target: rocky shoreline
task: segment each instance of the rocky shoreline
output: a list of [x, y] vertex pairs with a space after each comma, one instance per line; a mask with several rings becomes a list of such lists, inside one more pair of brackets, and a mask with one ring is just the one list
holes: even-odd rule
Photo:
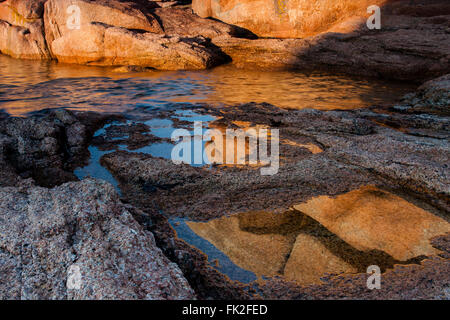
[[[146, 68], [164, 70], [189, 70], [204, 69], [231, 62], [236, 67], [258, 69], [289, 69], [312, 70], [325, 69], [353, 74], [419, 82], [450, 73], [450, 32], [450, 8], [445, 1], [435, 1], [431, 4], [423, 1], [411, 7], [410, 1], [383, 1], [381, 14], [383, 23], [381, 30], [369, 30], [365, 23], [367, 17], [352, 11], [342, 13], [345, 18], [330, 24], [318, 25], [320, 31], [301, 38], [259, 38], [252, 31], [212, 19], [201, 18], [185, 7], [161, 7], [157, 2], [137, 0], [133, 1], [39, 0], [9, 0], [0, 2], [0, 52], [18, 59], [52, 59], [66, 63], [124, 67], [134, 71]], [[67, 9], [71, 4], [80, 9], [80, 24], [75, 26], [69, 24]], [[198, 7], [206, 4], [196, 0], [196, 12], [201, 11]]]
[[[223, 108], [199, 106], [196, 112], [217, 116], [210, 126], [269, 125], [280, 130], [280, 153], [282, 157], [278, 175], [262, 177], [255, 168], [219, 167], [208, 169], [174, 164], [169, 160], [131, 152], [117, 151], [117, 134], [113, 126], [103, 135], [93, 137], [94, 132], [108, 122], [125, 120], [124, 116], [60, 110], [42, 111], [26, 118], [5, 117], [0, 120], [1, 150], [1, 249], [2, 298], [39, 298], [76, 299], [123, 298], [128, 299], [163, 298], [238, 299], [395, 298], [445, 298], [448, 290], [449, 261], [448, 232], [449, 192], [448, 160], [449, 104], [449, 75], [422, 84], [415, 94], [408, 95], [398, 105], [348, 111], [285, 110], [266, 104], [249, 104]], [[439, 232], [417, 242], [413, 230], [391, 237], [389, 219], [379, 227], [377, 236], [387, 237], [387, 248], [375, 244], [376, 251], [351, 248], [352, 257], [361, 256], [365, 263], [385, 265], [382, 290], [370, 291], [362, 284], [368, 276], [360, 270], [355, 274], [331, 276], [321, 284], [300, 286], [279, 276], [247, 285], [233, 281], [213, 267], [202, 252], [177, 237], [167, 218], [185, 217], [192, 221], [205, 221], [248, 210], [283, 214], [294, 208], [301, 215], [308, 211], [301, 206], [322, 195], [336, 197], [369, 185], [396, 194], [419, 210], [429, 211], [424, 218], [411, 216], [406, 220], [417, 219], [414, 224], [437, 222]], [[87, 147], [93, 143], [113, 152], [102, 157], [101, 162], [117, 179], [122, 194], [120, 199], [108, 183], [91, 179], [78, 182], [72, 171], [87, 161], [89, 154]], [[71, 264], [80, 264], [90, 280], [78, 294], [65, 289], [65, 271]], [[144, 125], [126, 126], [129, 145], [154, 142]], [[338, 245], [332, 252], [345, 261], [346, 254], [339, 251], [344, 242], [359, 244], [351, 232], [331, 235]], [[415, 260], [407, 260], [400, 249], [393, 259], [390, 241], [416, 247]], [[437, 254], [428, 254], [431, 243]], [[90, 254], [95, 246], [101, 253]], [[99, 267], [99, 256], [105, 258]], [[360, 262], [349, 262], [355, 267]]]
[[[420, 82], [421, 86], [396, 104], [353, 110], [287, 110], [265, 103], [218, 107], [198, 105], [194, 112], [216, 118], [209, 125], [215, 128], [271, 127], [280, 130], [280, 167], [277, 175], [261, 177], [258, 168], [217, 166], [209, 168], [173, 164], [170, 160], [132, 151], [156, 142], [171, 142], [153, 135], [142, 121], [168, 117], [170, 111], [149, 112], [137, 121], [124, 114], [104, 114], [63, 110], [42, 110], [22, 119], [0, 113], [0, 299], [449, 299], [450, 243], [449, 109], [450, 103], [450, 11], [445, 1], [436, 1], [426, 10], [417, 10], [405, 1], [389, 1], [382, 8], [383, 26], [382, 30], [367, 30], [361, 22], [348, 26], [349, 21], [340, 21], [306, 38], [279, 39], [258, 37], [256, 31], [197, 16], [186, 6], [172, 7], [150, 1], [0, 0], [0, 53], [22, 59], [55, 60], [59, 62], [120, 67], [127, 71], [204, 69], [228, 62], [243, 68], [326, 70], [392, 79]], [[269, 254], [277, 264], [266, 279], [246, 284], [235, 281], [217, 270], [204, 253], [178, 237], [171, 223], [172, 218], [187, 218], [195, 231], [231, 255], [241, 264], [264, 276], [267, 270], [252, 264], [253, 253]], [[120, 193], [105, 181], [89, 178], [80, 181], [73, 171], [88, 164], [91, 145], [108, 152], [99, 161], [118, 182]], [[370, 263], [382, 266], [383, 287], [379, 290], [367, 290], [365, 269]], [[267, 235], [276, 235], [273, 251], [256, 252], [251, 245], [239, 251], [241, 231], [252, 235], [256, 247], [262, 247]], [[66, 22], [66, 8], [70, 3], [81, 7], [81, 28], [70, 29]], [[67, 288], [67, 269], [78, 266], [84, 280], [80, 289]], [[373, 204], [369, 212], [357, 211], [358, 196]], [[306, 278], [298, 272], [303, 257], [311, 257]], [[352, 214], [322, 215], [328, 206], [339, 208]], [[231, 231], [220, 244], [212, 231], [222, 229]], [[93, 135], [106, 124], [111, 124], [101, 135]], [[318, 250], [305, 251], [305, 242]], [[128, 120], [132, 123], [126, 126], [114, 125]], [[120, 150], [119, 145], [127, 145], [127, 151]], [[177, 127], [188, 125], [180, 120]]]

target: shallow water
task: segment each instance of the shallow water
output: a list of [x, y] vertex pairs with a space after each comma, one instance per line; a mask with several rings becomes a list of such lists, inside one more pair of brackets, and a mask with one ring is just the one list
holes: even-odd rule
[[205, 71], [186, 71], [135, 73], [115, 73], [112, 68], [92, 67], [45, 62], [17, 60], [0, 55], [0, 108], [15, 116], [21, 116], [27, 113], [43, 109], [61, 107], [80, 110], [88, 110], [104, 112], [125, 112], [137, 109], [175, 108], [179, 104], [195, 104], [199, 103], [220, 104], [234, 104], [250, 102], [266, 102], [282, 107], [297, 109], [307, 108], [328, 109], [346, 109], [359, 108], [385, 102], [392, 102], [413, 89], [411, 85], [365, 79], [357, 79], [346, 76], [317, 73], [284, 72], [269, 72], [240, 70], [228, 65]]
[[[157, 137], [167, 139], [176, 128], [173, 119], [191, 122], [202, 121], [206, 124], [215, 119], [210, 116], [201, 115], [184, 108], [201, 103], [229, 105], [251, 102], [267, 102], [280, 107], [295, 109], [314, 108], [323, 110], [360, 108], [376, 104], [392, 103], [404, 94], [413, 90], [415, 86], [367, 79], [357, 79], [341, 75], [332, 75], [320, 73], [243, 71], [227, 66], [205, 71], [154, 72], [142, 73], [115, 73], [112, 68], [91, 67], [59, 64], [53, 62], [19, 61], [0, 55], [0, 109], [14, 116], [22, 116], [44, 109], [61, 107], [76, 110], [133, 113], [133, 120], [115, 125], [125, 125], [142, 122], [150, 127], [149, 133]], [[234, 280], [249, 282], [264, 276], [282, 275], [299, 232], [284, 234], [271, 233], [261, 234], [242, 228], [242, 218], [236, 216], [202, 224], [198, 224], [174, 218], [170, 222], [180, 237], [204, 252], [213, 266]], [[91, 159], [87, 167], [75, 169], [75, 174], [81, 179], [90, 176], [106, 180], [113, 184], [120, 193], [119, 184], [109, 172], [100, 165], [100, 158], [109, 151], [102, 151], [94, 146], [90, 146]], [[173, 145], [166, 141], [145, 146], [131, 152], [140, 152], [163, 158], [170, 159]], [[147, 113], [165, 109], [176, 110], [167, 120], [158, 118], [140, 121], [136, 115], [141, 110]], [[303, 241], [311, 244], [311, 249], [323, 250], [315, 239], [311, 237]], [[105, 134], [105, 130], [108, 125], [98, 130], [95, 135]], [[127, 150], [126, 145], [119, 145], [118, 150]], [[220, 234], [228, 228], [231, 234]], [[278, 265], [273, 262], [278, 256]], [[310, 279], [317, 279], [316, 275], [312, 275]], [[324, 231], [326, 238], [331, 236]]]
[[[438, 250], [431, 245], [430, 239], [450, 231], [450, 224], [446, 221], [396, 195], [372, 186], [365, 186], [336, 197], [318, 196], [283, 213], [263, 212], [244, 212], [211, 220], [207, 222], [184, 222], [191, 229], [189, 233], [183, 234], [186, 240], [206, 252], [212, 244], [227, 257], [227, 261], [213, 251], [217, 266], [235, 264], [235, 268], [223, 268], [223, 272], [233, 279], [241, 275], [240, 269], [248, 270], [259, 278], [278, 276], [303, 285], [320, 284], [325, 274], [358, 273], [365, 273], [369, 265], [375, 265], [384, 270], [392, 268], [394, 264], [408, 264], [418, 262], [422, 257], [438, 254]], [[203, 242], [195, 242], [196, 237], [202, 238]], [[249, 276], [245, 282], [252, 281]]]

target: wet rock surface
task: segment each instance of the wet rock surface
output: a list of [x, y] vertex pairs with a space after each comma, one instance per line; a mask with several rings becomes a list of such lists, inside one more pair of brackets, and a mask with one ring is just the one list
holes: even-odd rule
[[280, 172], [272, 177], [261, 176], [259, 169], [245, 170], [237, 168], [194, 168], [187, 165], [175, 165], [169, 160], [153, 158], [149, 155], [128, 153], [123, 151], [106, 154], [102, 159], [102, 163], [113, 173], [119, 182], [124, 194], [129, 194], [131, 198], [139, 200], [141, 206], [146, 207], [152, 204], [172, 216], [187, 217], [197, 220], [203, 220], [221, 216], [227, 213], [239, 212], [250, 207], [256, 210], [270, 209], [283, 211], [299, 199], [309, 197], [313, 194], [335, 194], [356, 188], [371, 181], [368, 173], [351, 166], [344, 166], [335, 161], [314, 156], [297, 163], [292, 163], [280, 168]]
[[[203, 297], [229, 298], [232, 292], [242, 298], [306, 299], [327, 298], [394, 298], [405, 299], [413, 297], [428, 299], [445, 298], [448, 267], [448, 207], [449, 203], [447, 165], [449, 157], [448, 136], [448, 117], [434, 114], [433, 108], [412, 113], [389, 106], [377, 106], [367, 109], [349, 111], [285, 110], [266, 104], [253, 103], [232, 107], [199, 107], [196, 111], [215, 116], [217, 120], [210, 123], [211, 128], [229, 127], [233, 128], [258, 126], [280, 129], [280, 171], [272, 176], [262, 176], [258, 167], [221, 166], [201, 167], [174, 164], [168, 159], [156, 158], [146, 154], [118, 151], [103, 156], [101, 162], [118, 180], [123, 200], [147, 212], [150, 220], [159, 222], [149, 225], [163, 251], [184, 270], [193, 288], [206, 288], [205, 283], [211, 278]], [[344, 225], [356, 227], [356, 221], [336, 224], [336, 229], [314, 215], [303, 231], [299, 232], [303, 223], [283, 223], [283, 218], [292, 206], [299, 205], [300, 217], [311, 211], [305, 209], [309, 202], [322, 197], [337, 199], [366, 188], [376, 188], [383, 202], [392, 197], [394, 206], [383, 211], [395, 210], [384, 222], [398, 221], [383, 229], [387, 236], [412, 237], [418, 236], [420, 251], [401, 247], [402, 241], [393, 240], [397, 247], [388, 244], [381, 246], [380, 237], [383, 232], [376, 232], [376, 246], [359, 246], [345, 236]], [[240, 286], [219, 273], [198, 251], [177, 238], [166, 218], [161, 217], [159, 211], [170, 217], [184, 217], [194, 221], [187, 223], [194, 232], [208, 240], [225, 253], [239, 266], [259, 274], [273, 276], [270, 280]], [[365, 269], [372, 264], [380, 266], [383, 272], [384, 295], [367, 290]], [[419, 228], [415, 234], [408, 225], [428, 225], [431, 220], [437, 222], [438, 230], [430, 225]], [[406, 225], [394, 216], [408, 211]], [[422, 222], [413, 222], [411, 214], [417, 211]], [[229, 282], [227, 294], [221, 295], [218, 291]], [[187, 261], [195, 261], [198, 267], [194, 273]], [[363, 223], [355, 234], [371, 226]], [[410, 209], [394, 209], [402, 203]], [[306, 264], [305, 256], [315, 258]], [[440, 81], [432, 82], [436, 87], [440, 87]], [[266, 258], [274, 263], [261, 263]], [[367, 203], [353, 206], [365, 208]], [[266, 237], [269, 244], [261, 245]], [[282, 224], [292, 226], [283, 230]], [[437, 285], [426, 285], [429, 280]], [[235, 212], [240, 215], [227, 217]], [[341, 275], [324, 276], [328, 273]], [[374, 219], [379, 215], [370, 213]]]
[[[43, 294], [41, 285], [29, 285], [24, 292], [15, 283], [17, 260], [10, 251], [5, 251], [4, 266], [10, 287], [3, 287], [6, 296], [14, 292], [15, 297], [100, 298], [123, 297], [127, 299], [193, 297], [187, 286], [193, 287], [196, 297], [203, 299], [246, 299], [263, 298], [280, 299], [335, 298], [445, 298], [445, 286], [448, 281], [448, 247], [445, 232], [448, 219], [448, 178], [445, 167], [448, 157], [448, 117], [432, 113], [406, 112], [387, 105], [350, 111], [285, 110], [266, 104], [250, 104], [231, 107], [198, 106], [195, 111], [216, 118], [209, 126], [213, 128], [231, 128], [267, 127], [280, 129], [280, 171], [272, 176], [261, 176], [260, 167], [228, 166], [194, 167], [187, 165], [175, 165], [171, 160], [125, 151], [116, 151], [119, 145], [126, 145], [129, 150], [169, 139], [153, 136], [148, 125], [141, 123], [119, 124], [128, 121], [119, 116], [57, 110], [38, 113], [27, 118], [12, 118], [4, 116], [0, 123], [3, 167], [1, 171], [3, 191], [2, 205], [16, 213], [23, 211], [19, 204], [50, 203], [38, 211], [44, 215], [57, 210], [76, 212], [81, 207], [89, 207], [99, 197], [106, 197], [127, 212], [128, 221], [154, 234], [156, 245], [169, 260], [176, 264], [183, 275], [177, 273], [159, 278], [140, 291], [128, 288], [129, 282], [106, 282], [104, 287], [93, 281], [82, 295], [72, 295], [62, 287], [61, 270], [58, 275], [48, 275], [58, 288], [55, 296]], [[336, 199], [368, 185], [375, 186], [385, 193], [399, 194], [409, 206], [429, 212], [427, 221], [440, 220], [440, 232], [427, 235], [425, 250], [404, 255], [392, 246], [360, 246], [346, 237], [338, 218], [331, 224], [302, 207], [321, 197]], [[184, 217], [197, 222], [189, 222], [191, 229], [223, 250], [237, 265], [269, 278], [246, 285], [232, 280], [217, 270], [202, 252], [178, 238], [167, 218]], [[103, 156], [101, 162], [119, 182], [122, 204], [109, 185], [91, 180], [66, 184], [50, 190], [34, 186], [34, 182], [44, 186], [52, 186], [76, 179], [71, 171], [85, 161], [89, 142], [104, 150], [114, 151]], [[365, 268], [373, 263], [383, 270], [383, 287], [389, 288], [389, 295], [383, 295], [367, 290]], [[32, 283], [41, 283], [44, 272], [24, 276]], [[440, 92], [441, 80], [426, 85], [427, 90]], [[154, 114], [147, 119], [162, 118], [172, 113], [161, 110]], [[86, 266], [99, 273], [112, 274], [90, 266], [92, 257], [88, 255]], [[170, 286], [177, 281], [183, 282], [182, 292]], [[102, 129], [102, 135], [92, 135], [108, 121], [112, 123]], [[129, 239], [122, 228], [117, 237]], [[122, 259], [133, 259], [133, 253], [127, 252]], [[93, 236], [83, 229], [80, 238]], [[188, 123], [181, 120], [176, 125], [189, 127]], [[418, 127], [427, 130], [427, 134], [418, 134]], [[136, 279], [141, 279], [141, 269], [135, 273]], [[159, 268], [169, 261], [162, 257], [165, 262], [157, 263]], [[122, 284], [126, 291], [115, 292]], [[412, 232], [409, 227], [399, 236]], [[53, 256], [41, 263], [52, 263]], [[110, 251], [101, 256], [109, 260]], [[22, 157], [29, 162], [17, 162]], [[348, 226], [356, 226], [353, 219]], [[358, 232], [366, 227], [363, 222]], [[240, 215], [226, 217], [234, 212]], [[297, 211], [290, 209], [298, 204]]]
[[[286, 210], [297, 201], [303, 201], [320, 194], [336, 195], [370, 184], [404, 190], [417, 194], [422, 194], [422, 198], [448, 211], [449, 180], [447, 166], [449, 155], [448, 140], [406, 134], [399, 130], [379, 125], [365, 117], [359, 116], [360, 111], [337, 111], [325, 112], [314, 110], [286, 111], [269, 105], [250, 104], [216, 110], [209, 110], [212, 114], [223, 117], [218, 122], [248, 121], [254, 124], [267, 125], [280, 130], [280, 168], [278, 173], [272, 176], [262, 176], [258, 168], [217, 167], [205, 168], [195, 168], [188, 165], [176, 165], [169, 160], [159, 159], [143, 154], [131, 154], [123, 151], [109, 154], [102, 158], [102, 163], [117, 177], [123, 188], [133, 193], [143, 193], [140, 197], [143, 206], [147, 203], [155, 203], [168, 214], [199, 219], [219, 217], [225, 213], [238, 213], [243, 208], [252, 208], [256, 210]], [[325, 150], [318, 153], [304, 147], [309, 143]], [[435, 120], [440, 124], [449, 122], [445, 117]], [[220, 198], [220, 208], [216, 204]], [[433, 123], [433, 116], [428, 120]]]
[[77, 115], [67, 110], [58, 109], [53, 111], [44, 112], [25, 118], [8, 117], [0, 121], [1, 161], [6, 164], [0, 170], [5, 178], [0, 181], [1, 186], [14, 186], [22, 179], [32, 178], [39, 185], [49, 187], [61, 184], [65, 182], [77, 180], [72, 172], [75, 167], [86, 161], [89, 155], [86, 149], [94, 130], [104, 122], [111, 118], [115, 118], [119, 116], [103, 115], [91, 113], [81, 113]]
[[[215, 21], [202, 19], [181, 8], [157, 8], [146, 1], [77, 1], [85, 13], [82, 30], [68, 30], [64, 17], [64, 1], [8, 1], [0, 2], [0, 52], [19, 58], [46, 59], [52, 57], [64, 62], [126, 66], [125, 71], [157, 69], [204, 69], [232, 60], [235, 65], [245, 67], [324, 69], [357, 74], [416, 81], [442, 76], [426, 83], [395, 106], [378, 106], [353, 111], [284, 110], [268, 104], [249, 104], [223, 107], [199, 106], [197, 111], [217, 119], [209, 124], [211, 128], [274, 128], [280, 130], [280, 168], [274, 176], [263, 176], [258, 166], [222, 166], [196, 167], [174, 164], [171, 160], [131, 151], [168, 139], [152, 135], [146, 124], [110, 125], [101, 136], [92, 136], [106, 121], [125, 121], [124, 117], [58, 110], [34, 115], [27, 118], [11, 118], [0, 113], [0, 233], [1, 297], [75, 299], [113, 298], [136, 299], [153, 298], [250, 299], [255, 298], [290, 299], [357, 298], [362, 299], [448, 299], [449, 267], [448, 222], [449, 202], [449, 119], [448, 115], [449, 13], [442, 1], [434, 1], [418, 10], [402, 1], [383, 7], [382, 30], [366, 30], [361, 21], [347, 21], [326, 33], [305, 39], [251, 39], [255, 36], [243, 29]], [[231, 280], [216, 269], [202, 252], [178, 238], [168, 219], [186, 217], [192, 230], [225, 251], [239, 266], [272, 278], [247, 285]], [[87, 163], [89, 143], [104, 151], [114, 151], [101, 157], [101, 163], [118, 180], [122, 203], [110, 184], [90, 179], [78, 182], [72, 170]], [[363, 205], [375, 210], [355, 210], [360, 203], [344, 198], [358, 193], [358, 199], [366, 197], [365, 187], [407, 209], [377, 212], [377, 201], [365, 200]], [[73, 292], [66, 288], [67, 269], [74, 264], [79, 264], [86, 278], [81, 291]], [[372, 263], [382, 267], [382, 290], [367, 290], [365, 268]], [[371, 229], [366, 220], [385, 222], [383, 230]], [[158, 116], [164, 118], [171, 112], [161, 111]], [[184, 121], [177, 125], [189, 127]]]
[[[52, 189], [39, 187], [19, 188], [12, 187], [0, 188], [0, 248], [0, 276], [1, 280], [0, 295], [1, 299], [194, 299], [195, 295], [178, 267], [169, 261], [156, 246], [153, 236], [134, 220], [130, 212], [120, 202], [112, 186], [105, 182], [91, 179], [87, 179], [80, 182], [71, 182]], [[78, 267], [81, 276], [78, 288], [67, 286], [70, 268]]]
[[450, 114], [449, 110], [450, 102], [450, 73], [439, 78], [428, 81], [419, 87], [418, 92], [410, 94], [404, 97], [400, 104], [400, 105], [394, 107], [396, 110], [408, 113], [414, 113], [418, 114], [423, 113], [431, 113], [448, 117]]
[[198, 298], [207, 300], [214, 299], [223, 299], [248, 300], [256, 297], [252, 291], [243, 284], [236, 281], [230, 280], [227, 276], [212, 268], [208, 260], [207, 256], [198, 249], [193, 247], [177, 237], [176, 233], [166, 217], [159, 212], [152, 210], [146, 210], [146, 212], [136, 210], [132, 212], [135, 219], [148, 230], [153, 233], [157, 245], [169, 259], [177, 264], [194, 290]]

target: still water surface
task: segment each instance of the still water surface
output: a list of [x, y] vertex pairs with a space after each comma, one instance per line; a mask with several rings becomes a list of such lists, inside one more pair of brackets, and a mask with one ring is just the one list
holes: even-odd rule
[[250, 102], [266, 102], [282, 107], [295, 109], [312, 108], [325, 110], [332, 109], [348, 109], [364, 107], [385, 102], [393, 102], [401, 95], [412, 90], [410, 85], [366, 79], [357, 79], [346, 76], [317, 73], [308, 74], [297, 72], [271, 72], [240, 70], [227, 65], [210, 70], [202, 71], [151, 72], [145, 73], [115, 73], [112, 68], [91, 67], [35, 61], [16, 60], [0, 55], [0, 108], [15, 116], [21, 116], [33, 111], [49, 108], [65, 108], [106, 112], [126, 112], [134, 109], [173, 108], [179, 103], [190, 104], [204, 103], [229, 105]]

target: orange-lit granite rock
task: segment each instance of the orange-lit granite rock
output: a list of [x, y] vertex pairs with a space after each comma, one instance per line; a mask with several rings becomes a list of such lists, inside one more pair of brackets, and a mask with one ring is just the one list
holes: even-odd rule
[[[72, 31], [78, 30], [82, 31], [90, 26], [94, 23], [99, 23], [110, 26], [120, 27], [158, 33], [162, 33], [162, 29], [154, 16], [148, 11], [152, 7], [149, 5], [148, 7], [140, 6], [138, 2], [123, 2], [115, 0], [110, 1], [100, 0], [93, 1], [79, 0], [50, 0], [45, 3], [45, 14], [46, 38], [51, 49], [53, 41], [61, 37], [71, 36]], [[76, 10], [69, 10], [73, 6], [80, 9], [78, 13]], [[75, 18], [79, 14], [79, 21]], [[74, 27], [79, 22], [79, 27]]]
[[337, 1], [323, 0], [316, 1], [304, 0], [222, 0], [218, 1], [208, 0], [193, 0], [192, 6], [195, 13], [202, 17], [213, 17], [225, 22], [247, 28], [259, 36], [266, 37], [296, 38], [314, 34], [328, 30], [334, 25], [346, 20], [348, 17], [359, 16], [368, 17], [367, 10], [369, 6], [383, 3], [383, 0], [364, 0], [360, 1], [344, 0]]
[[154, 9], [159, 7], [155, 2], [142, 0], [123, 1], [115, 0], [108, 1], [104, 0], [51, 0], [45, 1], [10, 0], [0, 3], [0, 52], [16, 58], [29, 59], [54, 59], [61, 62], [81, 64], [112, 65], [116, 66], [131, 65], [166, 70], [191, 69], [205, 69], [227, 61], [227, 56], [199, 35], [239, 33], [239, 28], [228, 26], [223, 23], [204, 20], [184, 11], [164, 12], [158, 11], [167, 29], [183, 28], [180, 24], [189, 23], [191, 32], [187, 36], [184, 32], [172, 30], [170, 34], [164, 34], [163, 28], [153, 14]]
[[26, 59], [49, 59], [50, 57], [45, 40], [44, 33], [43, 12], [44, 0], [30, 1], [9, 0], [5, 2], [0, 3], [0, 52], [11, 56], [15, 58]]
[[253, 38], [257, 37], [247, 30], [234, 25], [231, 25], [217, 20], [200, 18], [198, 15], [192, 13], [192, 10], [184, 8], [156, 8], [152, 12], [155, 17], [157, 17], [163, 28], [165, 34], [187, 37], [203, 36], [203, 37], [212, 39], [219, 38], [228, 38], [232, 37], [241, 38]]
[[371, 186], [367, 186], [333, 198], [326, 196], [320, 196], [298, 205], [294, 206], [295, 209], [311, 217], [319, 222], [329, 230], [354, 247], [363, 251], [375, 249], [386, 252], [394, 258], [403, 261], [422, 255], [432, 255], [440, 252], [430, 244], [430, 239], [436, 236], [443, 235], [450, 231], [450, 224], [444, 220], [414, 205], [399, 197]]
[[21, 17], [25, 19], [37, 19], [42, 18], [44, 10], [44, 5], [47, 0], [8, 0], [4, 3], [8, 6], [13, 10]]
[[[170, 37], [162, 34], [162, 28], [148, 10], [153, 6], [138, 6], [139, 2], [100, 1], [88, 2], [83, 0], [71, 1], [49, 0], [45, 5], [45, 15], [46, 39], [53, 57], [62, 62], [82, 64], [111, 65], [132, 65], [148, 67], [164, 70], [191, 69], [203, 69], [211, 67], [226, 60], [220, 51], [208, 46], [207, 42], [202, 38], [183, 39], [178, 37]], [[81, 15], [79, 28], [68, 25], [66, 11], [69, 5], [79, 6]]]
[[52, 52], [60, 62], [97, 65], [131, 65], [149, 67], [161, 70], [196, 69], [203, 69], [211, 67], [225, 58], [219, 52], [203, 45], [205, 39], [197, 38], [188, 40], [151, 33], [141, 33], [123, 28], [113, 27], [107, 27], [101, 24], [93, 24], [81, 30], [74, 30], [69, 36], [60, 38], [52, 42]]
[[[416, 0], [414, 6], [407, 0], [390, 1], [381, 7], [381, 30], [368, 30], [364, 18], [349, 17], [334, 25], [323, 33], [300, 39], [273, 39], [263, 38], [254, 40], [229, 38], [217, 40], [213, 42], [232, 58], [234, 65], [243, 68], [289, 69], [313, 70], [322, 69], [362, 75], [415, 81], [419, 82], [449, 73], [450, 62], [448, 53], [450, 49], [450, 35], [447, 30], [450, 22], [450, 6], [447, 0], [438, 0], [431, 4], [424, 0]], [[255, 16], [254, 20], [258, 21], [259, 17]], [[226, 22], [226, 18], [219, 18]]]
[[[449, 52], [450, 35], [447, 31], [450, 19], [450, 6], [446, 0], [435, 0], [431, 4], [424, 0], [416, 0], [413, 6], [409, 0], [378, 1], [366, 0], [357, 2], [348, 0], [333, 2], [326, 0], [315, 1], [299, 0], [265, 0], [249, 1], [225, 0], [210, 2], [206, 0], [194, 0], [193, 7], [202, 16], [212, 16], [223, 21], [200, 18], [185, 7], [161, 8], [156, 2], [143, 0], [72, 0], [38, 0], [0, 0], [0, 52], [16, 58], [31, 59], [52, 59], [74, 63], [112, 65], [134, 65], [145, 67], [167, 69], [202, 69], [218, 65], [231, 60], [237, 67], [254, 68], [315, 70], [320, 69], [369, 76], [407, 80], [421, 81], [448, 74], [450, 65]], [[120, 27], [136, 34], [132, 38], [124, 37], [121, 52], [115, 52], [112, 56], [104, 55], [104, 46], [115, 46], [116, 42], [102, 43], [103, 32], [99, 25], [105, 28]], [[381, 30], [369, 30], [366, 25], [367, 7], [374, 4], [381, 4]], [[66, 28], [77, 20], [72, 4], [79, 8], [80, 29]], [[288, 37], [304, 37], [300, 39], [256, 39], [251, 30], [260, 35], [283, 38]], [[164, 35], [172, 40], [167, 42], [151, 37], [147, 33]], [[148, 50], [140, 51], [142, 45], [136, 46], [136, 39], [144, 33], [145, 41], [138, 41]], [[159, 51], [164, 52], [158, 62]], [[214, 16], [213, 12], [220, 12], [220, 16]], [[123, 50], [128, 45], [130, 41], [131, 48]]]

